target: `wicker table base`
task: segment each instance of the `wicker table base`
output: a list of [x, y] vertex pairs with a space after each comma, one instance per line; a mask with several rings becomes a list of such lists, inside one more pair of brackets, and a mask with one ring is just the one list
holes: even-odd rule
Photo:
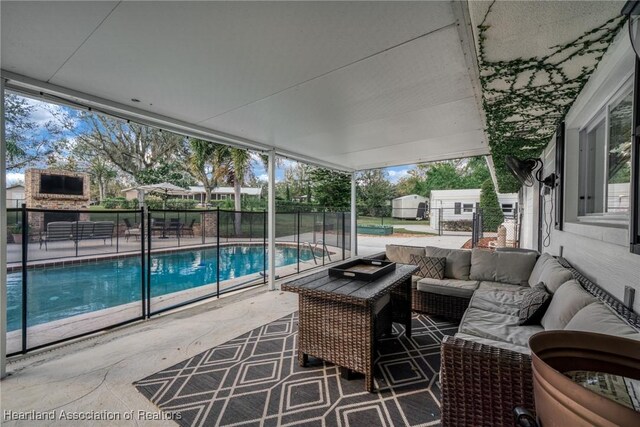
[[[385, 332], [390, 332], [391, 321], [401, 322], [406, 326], [406, 335], [411, 336], [411, 274], [414, 269], [408, 267], [406, 275], [402, 270], [379, 279], [388, 282], [381, 286], [374, 282], [365, 285], [380, 289], [374, 296], [364, 299], [351, 296], [357, 293], [348, 296], [314, 290], [302, 289], [293, 283], [284, 284], [282, 289], [299, 293], [299, 312], [298, 355], [300, 365], [305, 366], [309, 354], [340, 366], [345, 377], [349, 370], [365, 374], [365, 389], [370, 392], [374, 390], [373, 373], [376, 337]], [[390, 302], [381, 309], [375, 303], [387, 295], [391, 295]], [[327, 277], [319, 274], [317, 280], [327, 282]]]

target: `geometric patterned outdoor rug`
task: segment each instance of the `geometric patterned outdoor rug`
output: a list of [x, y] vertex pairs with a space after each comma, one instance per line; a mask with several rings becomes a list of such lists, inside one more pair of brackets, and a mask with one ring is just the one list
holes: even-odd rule
[[417, 426], [438, 425], [440, 416], [440, 392], [438, 378], [440, 363], [440, 343], [444, 335], [454, 335], [458, 325], [436, 318], [413, 313], [412, 337], [407, 339], [402, 326], [394, 323], [394, 335], [380, 340], [376, 364], [375, 385], [377, 392], [369, 393], [364, 390], [364, 376], [357, 376], [349, 381], [342, 379], [336, 366], [311, 357], [306, 368], [299, 367], [297, 357], [297, 316], [296, 312], [134, 383], [138, 391], [167, 413], [180, 414], [172, 419], [182, 426], [214, 426], [243, 425], [268, 426], [291, 425], [318, 426]]

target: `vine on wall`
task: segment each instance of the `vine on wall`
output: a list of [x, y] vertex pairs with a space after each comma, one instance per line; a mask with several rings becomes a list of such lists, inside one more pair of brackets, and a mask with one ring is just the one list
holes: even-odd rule
[[[566, 44], [551, 47], [550, 53], [541, 57], [521, 58], [505, 61], [489, 61], [486, 56], [487, 31], [491, 28], [486, 22], [495, 1], [489, 7], [478, 29], [480, 81], [483, 89], [483, 105], [487, 122], [487, 133], [497, 175], [499, 190], [504, 193], [517, 192], [521, 186], [506, 169], [505, 156], [510, 155], [520, 158], [538, 157], [549, 142], [558, 125], [587, 81], [625, 21], [625, 17], [615, 17]], [[583, 64], [576, 68], [576, 63]]]

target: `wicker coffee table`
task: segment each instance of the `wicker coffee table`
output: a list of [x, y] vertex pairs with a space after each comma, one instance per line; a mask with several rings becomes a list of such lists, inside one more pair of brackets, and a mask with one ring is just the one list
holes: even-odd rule
[[[326, 270], [282, 284], [282, 290], [299, 293], [299, 313], [298, 356], [300, 365], [305, 367], [309, 354], [340, 366], [343, 376], [347, 376], [352, 371], [364, 374], [366, 391], [373, 392], [373, 366], [375, 347], [375, 339], [381, 328], [389, 330], [392, 321], [405, 324], [407, 337], [411, 335], [411, 275], [417, 270], [417, 266], [397, 264], [395, 271], [387, 274], [374, 281], [358, 280], [330, 276]], [[381, 302], [387, 301], [387, 295], [391, 301], [381, 308]]]

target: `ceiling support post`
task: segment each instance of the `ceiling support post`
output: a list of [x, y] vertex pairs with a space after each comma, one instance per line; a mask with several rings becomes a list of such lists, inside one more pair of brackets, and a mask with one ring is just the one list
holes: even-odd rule
[[275, 243], [276, 235], [275, 229], [276, 225], [275, 184], [276, 168], [276, 154], [275, 150], [270, 150], [268, 153], [268, 204], [267, 212], [268, 222], [268, 246], [267, 250], [268, 260], [268, 290], [276, 290], [276, 280], [275, 251], [276, 247]]
[[353, 257], [358, 255], [357, 244], [357, 206], [356, 208], [357, 200], [357, 191], [356, 172], [352, 172], [351, 177], [351, 191], [350, 210], [351, 208], [350, 217], [350, 256]]

